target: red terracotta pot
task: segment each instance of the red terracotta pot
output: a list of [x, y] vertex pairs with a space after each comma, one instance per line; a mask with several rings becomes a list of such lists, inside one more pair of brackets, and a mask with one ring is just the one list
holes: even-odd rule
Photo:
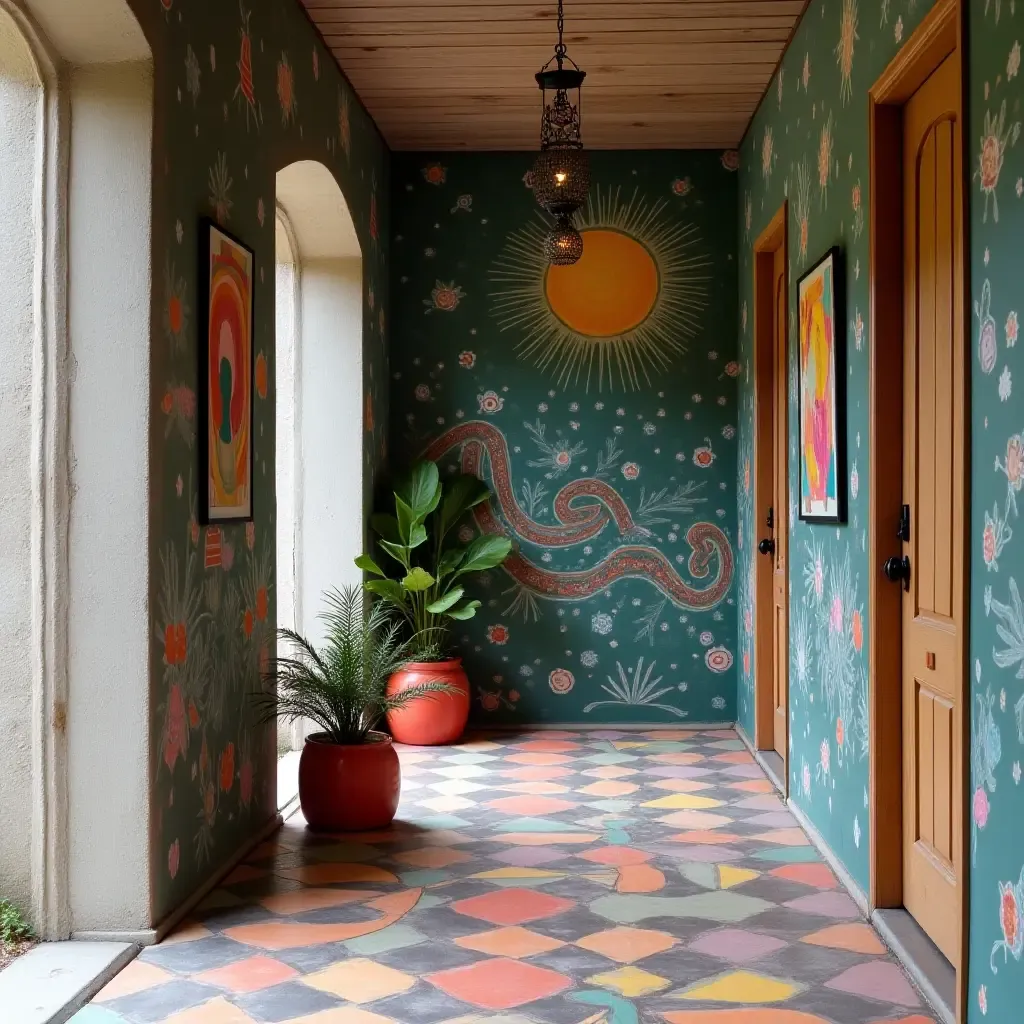
[[341, 745], [327, 742], [326, 734], [320, 733], [307, 737], [299, 762], [299, 795], [302, 812], [311, 829], [325, 832], [370, 831], [385, 827], [391, 823], [397, 810], [400, 796], [400, 769], [398, 757], [390, 737], [380, 732], [371, 732], [366, 743], [359, 745]]
[[404, 709], [387, 714], [388, 725], [395, 740], [400, 743], [425, 746], [453, 743], [463, 734], [469, 714], [470, 700], [469, 682], [459, 658], [439, 662], [410, 663], [391, 676], [387, 690], [390, 696], [415, 686], [430, 682], [444, 682], [457, 689], [454, 693], [432, 693], [411, 701]]

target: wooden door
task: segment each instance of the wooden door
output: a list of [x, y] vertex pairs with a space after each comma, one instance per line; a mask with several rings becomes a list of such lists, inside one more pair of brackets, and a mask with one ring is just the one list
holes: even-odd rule
[[787, 618], [788, 596], [788, 415], [787, 297], [786, 246], [782, 245], [775, 250], [773, 269], [773, 422], [772, 435], [773, 457], [773, 494], [774, 542], [772, 577], [773, 714], [773, 747], [786, 763], [787, 757], [788, 725], [788, 637]]
[[962, 350], [963, 313], [961, 291], [961, 128], [957, 116], [960, 79], [957, 54], [946, 59], [911, 98], [904, 109], [904, 354], [903, 465], [904, 522], [902, 600], [903, 790], [903, 866], [905, 906], [954, 966], [958, 966], [958, 910], [956, 866], [962, 826], [962, 745], [959, 732], [963, 683], [962, 661], [964, 561], [963, 538], [964, 476], [963, 367], [955, 355]]

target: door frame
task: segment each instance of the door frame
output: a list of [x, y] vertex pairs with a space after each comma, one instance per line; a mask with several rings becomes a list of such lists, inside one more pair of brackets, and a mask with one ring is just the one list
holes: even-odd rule
[[[903, 106], [947, 56], [959, 51], [961, 80], [958, 115], [961, 132], [962, 209], [957, 266], [963, 297], [963, 322], [956, 358], [964, 369], [962, 387], [954, 398], [965, 414], [969, 407], [970, 280], [965, 251], [968, 234], [969, 159], [963, 113], [966, 109], [965, 4], [962, 0], [939, 0], [869, 91], [870, 185], [869, 454], [868, 595], [869, 653], [869, 826], [870, 904], [873, 909], [903, 907], [902, 590], [881, 578], [880, 565], [897, 550], [898, 520], [903, 497], [902, 449], [890, 441], [903, 433]], [[966, 1020], [968, 951], [969, 853], [970, 678], [968, 661], [969, 535], [970, 423], [963, 415], [964, 474], [960, 485], [964, 499], [964, 579], [958, 652], [963, 687], [953, 727], [960, 738], [960, 761], [952, 769], [961, 782], [961, 800], [956, 803], [961, 840], [953, 852], [957, 882], [959, 967], [957, 971], [956, 1013], [959, 1021]]]
[[[789, 276], [788, 261], [788, 200], [784, 202], [754, 243], [754, 407], [755, 429], [754, 454], [754, 531], [751, 541], [751, 557], [755, 559], [754, 618], [755, 678], [755, 750], [774, 750], [774, 697], [770, 673], [773, 664], [774, 610], [772, 561], [758, 555], [757, 541], [774, 497], [774, 457], [773, 404], [775, 399], [774, 304], [774, 255], [781, 247], [786, 261], [785, 284], [788, 335]], [[784, 765], [783, 780], [786, 797], [789, 793], [788, 722], [789, 690], [787, 684], [787, 738], [782, 755]], [[788, 430], [788, 401], [783, 412]], [[788, 506], [784, 526], [788, 531]]]

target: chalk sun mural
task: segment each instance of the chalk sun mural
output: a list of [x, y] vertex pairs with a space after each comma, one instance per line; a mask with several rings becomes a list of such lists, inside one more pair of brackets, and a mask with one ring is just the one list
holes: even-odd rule
[[502, 331], [515, 330], [523, 334], [516, 346], [517, 354], [551, 375], [563, 389], [581, 385], [587, 390], [638, 390], [686, 351], [686, 342], [697, 334], [707, 302], [710, 258], [702, 249], [696, 227], [669, 217], [666, 201], [648, 201], [636, 192], [626, 201], [618, 188], [595, 187], [584, 210], [577, 215], [574, 223], [584, 242], [583, 256], [574, 266], [550, 267], [543, 254], [543, 240], [550, 226], [543, 214], [508, 236], [504, 248], [490, 269], [492, 309]]

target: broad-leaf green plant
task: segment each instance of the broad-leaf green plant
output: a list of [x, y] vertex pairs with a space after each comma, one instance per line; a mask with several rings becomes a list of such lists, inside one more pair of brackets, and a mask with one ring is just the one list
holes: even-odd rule
[[442, 485], [436, 463], [425, 461], [416, 464], [394, 494], [395, 513], [375, 514], [370, 521], [380, 546], [397, 568], [397, 572], [387, 574], [368, 553], [358, 557], [355, 565], [373, 577], [365, 582], [366, 589], [387, 601], [405, 622], [411, 635], [410, 650], [416, 661], [436, 661], [446, 657], [446, 640], [452, 621], [471, 620], [482, 602], [467, 597], [465, 583], [468, 575], [497, 567], [507, 558], [513, 546], [508, 538], [484, 534], [463, 545], [458, 539], [456, 526], [471, 509], [489, 499], [490, 489], [474, 475], [463, 474]]
[[279, 629], [278, 636], [291, 651], [290, 656], [278, 656], [267, 673], [268, 688], [255, 697], [263, 721], [309, 719], [320, 727], [327, 742], [348, 746], [370, 742], [374, 727], [386, 713], [404, 708], [415, 699], [459, 692], [446, 682], [428, 682], [389, 696], [386, 687], [391, 676], [409, 660], [410, 641], [402, 638], [404, 628], [383, 602], [366, 596], [359, 586], [346, 586], [343, 590], [331, 589], [324, 597], [326, 607], [320, 616], [325, 626], [325, 638], [318, 650], [310, 641], [291, 629]]

